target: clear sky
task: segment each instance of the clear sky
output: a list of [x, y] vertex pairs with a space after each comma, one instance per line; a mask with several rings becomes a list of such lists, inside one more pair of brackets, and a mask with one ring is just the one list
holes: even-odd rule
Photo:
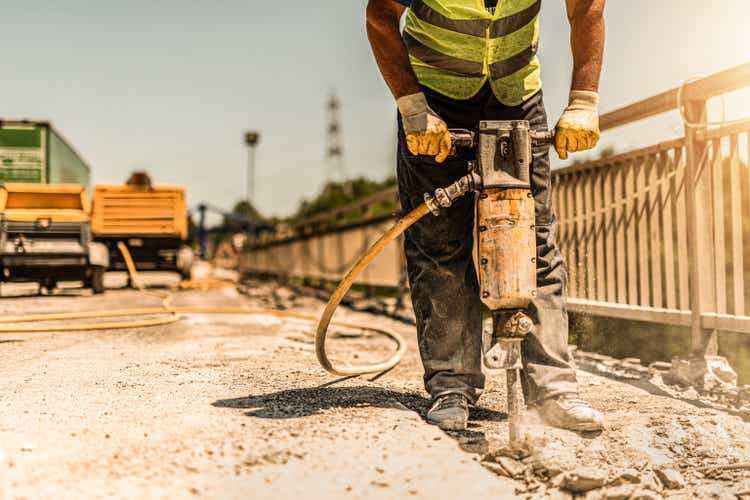
[[[381, 178], [393, 172], [395, 107], [371, 57], [364, 29], [364, 0], [321, 0], [302, 2], [215, 0], [132, 0], [128, 2], [69, 0], [3, 0], [0, 36], [3, 56], [0, 101], [0, 118], [49, 118], [93, 166], [93, 182], [123, 182], [133, 169], [149, 169], [155, 182], [186, 184], [191, 205], [205, 200], [226, 208], [245, 195], [246, 154], [241, 133], [248, 128], [260, 130], [262, 137], [258, 151], [257, 204], [263, 213], [284, 215], [294, 211], [300, 198], [312, 196], [325, 179], [326, 99], [333, 88], [341, 99], [346, 164], [350, 173]], [[715, 72], [750, 60], [750, 0], [609, 0], [606, 11], [607, 40], [600, 106], [603, 112], [670, 88], [693, 74]], [[541, 50], [546, 100], [551, 123], [556, 120], [566, 101], [571, 68], [564, 0], [543, 0]], [[679, 119], [673, 114], [633, 131], [632, 127], [606, 134], [602, 144], [613, 143], [621, 150], [671, 137], [679, 131]], [[750, 116], [750, 102], [745, 94], [729, 100], [730, 115]]]

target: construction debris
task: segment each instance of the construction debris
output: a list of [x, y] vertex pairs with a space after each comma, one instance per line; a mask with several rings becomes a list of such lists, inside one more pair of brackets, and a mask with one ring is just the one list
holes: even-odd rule
[[637, 363], [635, 358], [617, 359], [605, 355], [583, 351], [571, 346], [577, 364], [580, 369], [621, 380], [645, 382], [661, 389], [676, 397], [698, 400], [717, 409], [730, 410], [750, 421], [750, 385], [737, 386], [737, 375], [725, 358], [717, 356], [709, 357], [705, 362], [683, 358], [676, 358], [669, 362], [660, 361], [652, 363], [647, 367]]
[[554, 484], [561, 489], [577, 493], [584, 493], [588, 491], [602, 487], [606, 482], [607, 478], [606, 474], [602, 470], [591, 467], [580, 467], [574, 470], [566, 472], [558, 476]]
[[667, 377], [670, 382], [686, 386], [693, 386], [704, 391], [711, 391], [717, 389], [733, 388], [737, 386], [737, 374], [730, 365], [726, 358], [718, 356], [710, 356], [705, 358], [686, 358], [680, 357], [673, 359]]
[[677, 471], [675, 469], [666, 467], [667, 468], [656, 468], [654, 471], [662, 484], [669, 489], [680, 489], [685, 487], [686, 483], [682, 475]]

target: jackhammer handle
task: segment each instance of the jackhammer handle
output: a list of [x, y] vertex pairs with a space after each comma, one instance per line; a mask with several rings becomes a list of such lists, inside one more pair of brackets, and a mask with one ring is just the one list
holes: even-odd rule
[[[456, 128], [448, 130], [451, 138], [451, 143], [452, 155], [457, 147], [462, 147], [471, 148], [476, 146], [476, 133], [467, 129]], [[530, 130], [529, 133], [533, 146], [540, 146], [551, 145], [554, 141], [555, 131], [554, 130]]]
[[475, 146], [475, 133], [467, 129], [461, 129], [458, 128], [454, 129], [449, 129], [449, 133], [451, 138], [451, 142], [452, 148], [459, 147], [471, 147]]
[[554, 129], [552, 130], [530, 130], [530, 136], [532, 141], [532, 145], [536, 146], [540, 146], [551, 145], [554, 141], [555, 133]]

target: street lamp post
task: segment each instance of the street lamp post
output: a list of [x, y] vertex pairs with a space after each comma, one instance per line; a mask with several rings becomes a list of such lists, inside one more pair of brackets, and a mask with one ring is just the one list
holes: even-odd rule
[[252, 210], [252, 201], [254, 200], [255, 180], [255, 150], [260, 138], [259, 132], [255, 131], [247, 131], [244, 136], [245, 144], [248, 148], [247, 181], [247, 194], [246, 192], [247, 208], [248, 230], [249, 232], [251, 230]]

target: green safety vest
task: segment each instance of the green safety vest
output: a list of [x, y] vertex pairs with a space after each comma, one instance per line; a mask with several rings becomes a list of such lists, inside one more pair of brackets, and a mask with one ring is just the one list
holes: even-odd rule
[[465, 100], [476, 95], [488, 79], [497, 99], [505, 105], [519, 105], [540, 90], [541, 84], [539, 61], [536, 55], [539, 35], [539, 16], [541, 0], [499, 0], [494, 15], [488, 12], [482, 0], [414, 0], [408, 12], [403, 37], [409, 53], [411, 64], [420, 84], [451, 98]]

